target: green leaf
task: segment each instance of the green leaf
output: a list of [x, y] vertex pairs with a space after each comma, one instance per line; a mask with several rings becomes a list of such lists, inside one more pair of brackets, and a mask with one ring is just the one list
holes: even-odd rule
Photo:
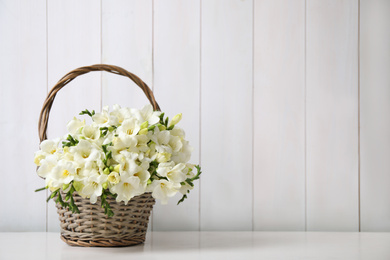
[[64, 141], [62, 142], [63, 146], [63, 148], [67, 146], [67, 147], [74, 146], [75, 146], [80, 142], [76, 139], [75, 139], [69, 134], [66, 140], [67, 140], [69, 141]]
[[107, 190], [103, 190], [102, 192], [101, 199], [101, 207], [104, 208], [104, 211], [107, 216], [110, 217], [114, 216], [114, 214], [111, 208], [109, 203], [108, 203], [106, 199], [108, 195], [112, 195], [114, 197], [116, 196], [114, 195]]
[[49, 200], [54, 198], [57, 194], [59, 191], [59, 189], [55, 190], [57, 191], [52, 192], [50, 196], [47, 198], [47, 202], [49, 202]]
[[85, 115], [85, 114], [90, 116], [91, 118], [94, 114], [95, 116], [95, 109], [94, 111], [93, 109], [91, 113], [88, 109], [85, 109], [85, 110], [79, 113], [79, 115]]
[[187, 197], [187, 196], [185, 193], [182, 198], [178, 201], [177, 205], [178, 205], [184, 201]]
[[195, 168], [197, 169], [197, 173], [195, 177], [192, 178], [192, 180], [195, 180], [199, 179], [199, 175], [200, 176], [202, 172], [201, 171], [201, 167], [198, 165], [196, 165]]
[[107, 133], [108, 131], [108, 127], [101, 127], [100, 130], [100, 137], [104, 137]]
[[164, 118], [163, 120], [164, 116], [164, 113], [161, 113], [159, 117], [160, 119], [159, 123], [160, 122], [162, 124], [164, 124]]

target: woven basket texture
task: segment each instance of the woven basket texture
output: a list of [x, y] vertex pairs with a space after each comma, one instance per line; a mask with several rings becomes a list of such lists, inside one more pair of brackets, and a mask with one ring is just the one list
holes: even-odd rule
[[[145, 193], [131, 199], [126, 206], [123, 202], [118, 203], [111, 197], [106, 199], [109, 203], [115, 215], [109, 218], [105, 215], [103, 210], [100, 205], [100, 197], [96, 204], [91, 204], [89, 199], [85, 199], [75, 194], [74, 198], [76, 204], [80, 210], [80, 214], [74, 213], [67, 208], [63, 208], [58, 202], [56, 205], [61, 227], [61, 239], [71, 246], [98, 247], [104, 247], [127, 246], [136, 245], [144, 242], [147, 230], [149, 218], [155, 201], [150, 193]], [[61, 193], [62, 198], [65, 199], [65, 194]]]
[[[96, 204], [90, 204], [89, 199], [85, 199], [74, 193], [75, 203], [80, 210], [80, 214], [74, 213], [67, 208], [63, 208], [58, 202], [56, 205], [60, 221], [61, 231], [61, 239], [71, 246], [83, 246], [87, 247], [94, 246], [104, 247], [123, 246], [128, 246], [140, 244], [144, 242], [146, 233], [148, 227], [149, 217], [155, 201], [150, 193], [145, 193], [131, 199], [126, 206], [123, 202], [118, 203], [113, 198], [106, 198], [110, 204], [111, 208], [115, 215], [109, 218], [104, 214], [104, 210], [100, 206], [100, 197]], [[65, 199], [65, 194], [61, 193], [62, 198]]]

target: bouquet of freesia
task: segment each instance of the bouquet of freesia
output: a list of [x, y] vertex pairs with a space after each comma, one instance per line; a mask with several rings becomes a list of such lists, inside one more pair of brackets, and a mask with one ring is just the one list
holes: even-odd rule
[[[52, 192], [48, 199], [54, 198], [62, 207], [67, 207], [74, 213], [80, 213], [74, 201], [75, 192], [83, 198], [89, 198], [91, 203], [95, 204], [99, 196], [106, 215], [111, 216], [115, 215], [106, 199], [109, 195], [118, 201], [126, 204], [135, 196], [150, 192], [154, 198], [160, 200], [162, 204], [166, 204], [169, 198], [180, 192], [183, 196], [178, 203], [182, 202], [193, 187], [193, 182], [198, 179], [201, 173], [199, 165], [189, 164], [192, 149], [185, 137], [184, 131], [177, 126], [182, 117], [181, 113], [177, 115], [170, 121], [159, 111], [154, 111], [150, 104], [141, 109], [122, 108], [118, 105], [114, 105], [111, 112], [106, 106], [101, 113], [85, 110], [79, 114], [91, 117], [93, 123], [87, 124], [85, 120], [81, 120], [75, 117], [67, 124], [68, 132], [63, 139], [44, 140], [40, 145], [40, 150], [36, 152], [34, 161], [39, 167], [37, 171], [38, 175], [45, 179], [45, 187], [37, 190], [48, 189]], [[65, 198], [59, 195], [61, 191], [66, 194]]]

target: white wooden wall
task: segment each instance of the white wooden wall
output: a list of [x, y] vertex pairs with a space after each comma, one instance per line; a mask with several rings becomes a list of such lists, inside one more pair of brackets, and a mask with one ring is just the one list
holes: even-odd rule
[[[202, 165], [203, 175], [199, 184], [184, 204], [176, 206], [177, 197], [167, 206], [155, 205], [151, 222], [151, 230], [261, 230], [390, 231], [390, 29], [390, 1], [382, 0], [169, 0], [162, 1], [152, 0], [67, 0], [0, 0], [0, 147], [1, 177], [0, 200], [0, 231], [59, 231], [54, 203], [45, 204], [45, 193], [33, 193], [44, 184], [35, 174], [33, 154], [38, 147], [37, 122], [41, 106], [47, 92], [64, 73], [81, 66], [102, 63], [119, 65], [138, 75], [152, 88], [161, 107], [169, 115], [183, 112], [183, 126], [195, 150], [192, 161]], [[140, 107], [148, 101], [135, 85], [125, 78], [104, 73], [91, 73], [75, 80], [59, 93], [53, 107], [49, 124], [49, 138], [64, 134], [66, 122], [85, 108], [100, 110], [102, 105], [120, 104], [124, 106]]]

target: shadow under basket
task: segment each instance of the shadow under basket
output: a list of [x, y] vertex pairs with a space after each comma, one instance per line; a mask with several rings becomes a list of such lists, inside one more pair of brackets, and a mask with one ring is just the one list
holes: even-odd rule
[[[99, 198], [96, 204], [91, 204], [89, 199], [85, 199], [75, 193], [74, 198], [75, 202], [81, 213], [73, 213], [68, 208], [64, 208], [57, 203], [56, 205], [61, 227], [61, 239], [68, 244], [72, 246], [95, 247], [111, 247], [130, 246], [144, 243], [147, 230], [149, 219], [155, 201], [150, 192], [136, 196], [129, 201], [127, 205], [122, 202], [118, 203], [111, 197], [106, 199], [110, 204], [111, 208], [114, 213], [114, 217], [106, 217]], [[61, 192], [62, 199], [65, 199], [65, 194]]]

